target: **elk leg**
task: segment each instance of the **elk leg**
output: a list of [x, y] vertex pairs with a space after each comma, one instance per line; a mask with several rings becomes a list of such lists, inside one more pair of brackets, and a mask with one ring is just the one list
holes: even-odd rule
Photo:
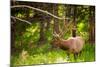
[[77, 61], [78, 55], [78, 53], [75, 53], [74, 56], [74, 60]]
[[70, 58], [70, 54], [69, 53], [65, 53], [67, 54], [66, 58], [69, 62]]
[[79, 56], [83, 55], [82, 54], [82, 51], [80, 51]]

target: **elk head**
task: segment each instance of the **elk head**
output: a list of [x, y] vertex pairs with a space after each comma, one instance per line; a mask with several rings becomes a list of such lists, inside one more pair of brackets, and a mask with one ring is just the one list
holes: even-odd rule
[[60, 36], [60, 35], [55, 32], [54, 32], [52, 41], [51, 42], [52, 47], [57, 47], [61, 44], [61, 40], [62, 40]]

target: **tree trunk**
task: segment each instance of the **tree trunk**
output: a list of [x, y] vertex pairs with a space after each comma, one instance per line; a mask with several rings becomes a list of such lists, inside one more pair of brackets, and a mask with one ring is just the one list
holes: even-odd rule
[[11, 53], [12, 55], [15, 50], [16, 50], [15, 45], [15, 27], [16, 23], [12, 22], [14, 24], [11, 24]]
[[40, 33], [39, 44], [44, 44], [46, 40], [45, 33], [45, 27], [44, 22], [40, 22]]
[[89, 43], [94, 44], [95, 42], [95, 11], [94, 13], [95, 9], [95, 8], [91, 6], [89, 8]]
[[76, 17], [77, 13], [77, 8], [76, 7], [78, 6], [73, 6], [73, 22], [72, 35], [74, 37], [76, 37], [76, 21], [77, 15]]
[[[46, 20], [49, 20], [45, 18], [47, 17], [46, 16], [42, 14], [41, 16], [42, 18], [40, 24], [40, 33], [39, 44], [45, 44], [47, 40], [46, 35], [45, 34], [47, 29], [46, 28], [47, 24]], [[47, 8], [46, 4], [43, 4], [43, 7], [40, 9], [45, 9], [43, 10], [47, 9], [46, 6]]]
[[[59, 28], [59, 24], [58, 19], [55, 19], [54, 17], [54, 31], [52, 32], [56, 32], [58, 35], [60, 32]], [[56, 4], [54, 4], [53, 9], [53, 14], [57, 16], [58, 16], [58, 5]]]

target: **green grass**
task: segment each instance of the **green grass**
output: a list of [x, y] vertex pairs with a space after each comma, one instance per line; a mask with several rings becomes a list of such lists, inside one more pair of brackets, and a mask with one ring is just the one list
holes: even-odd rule
[[50, 44], [44, 44], [46, 45], [42, 45], [38, 47], [34, 47], [26, 50], [24, 48], [23, 51], [21, 53], [14, 55], [11, 56], [11, 62], [12, 66], [19, 65], [26, 65], [41, 64], [48, 64], [57, 63], [61, 63], [76, 62], [90, 62], [95, 61], [95, 45], [87, 44], [85, 44], [84, 49], [83, 47], [82, 53], [78, 55], [78, 57], [76, 61], [74, 59], [74, 55], [72, 54], [69, 55], [70, 58], [66, 57], [68, 56], [66, 52], [60, 49], [51, 49], [50, 46], [51, 48]]

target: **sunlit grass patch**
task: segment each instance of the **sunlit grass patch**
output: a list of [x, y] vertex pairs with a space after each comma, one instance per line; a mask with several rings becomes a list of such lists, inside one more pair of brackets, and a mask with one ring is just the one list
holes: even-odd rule
[[[95, 61], [95, 45], [87, 44], [86, 43], [81, 53], [79, 54], [77, 59], [75, 61], [74, 56], [75, 55], [71, 54], [70, 54], [68, 58], [67, 52], [60, 49], [50, 49], [50, 44], [46, 44], [39, 47], [36, 47], [31, 49], [22, 51], [20, 54], [15, 56], [16, 55], [12, 56], [11, 57], [11, 63], [14, 65], [26, 65], [41, 64], [47, 64], [58, 63], [62, 63], [77, 62], [85, 62], [88, 61], [86, 62]], [[24, 55], [22, 57], [22, 53], [26, 55]]]

